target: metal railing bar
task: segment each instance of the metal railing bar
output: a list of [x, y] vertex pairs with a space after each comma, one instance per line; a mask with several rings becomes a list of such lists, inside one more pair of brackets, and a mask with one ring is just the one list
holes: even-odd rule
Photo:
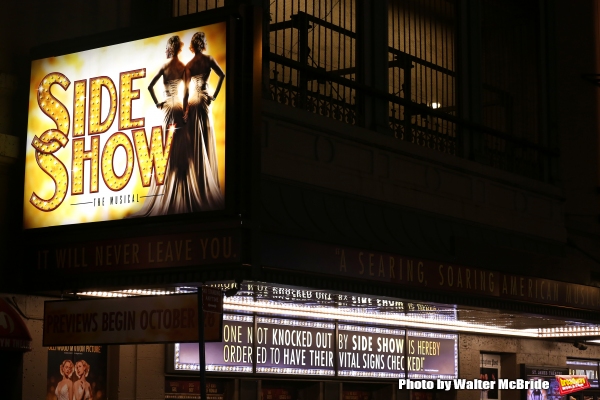
[[343, 28], [332, 23], [311, 15], [301, 11], [296, 14], [292, 15], [290, 20], [281, 22], [274, 23], [269, 25], [270, 32], [276, 31], [282, 29], [294, 28], [298, 28], [298, 21], [303, 20], [317, 24], [323, 27], [352, 38], [352, 39], [356, 39], [356, 33], [350, 30]]
[[374, 96], [392, 103], [409, 108], [415, 114], [427, 115], [454, 123], [464, 128], [491, 135], [508, 141], [521, 147], [534, 149], [546, 154], [553, 155], [558, 155], [557, 149], [547, 148], [521, 138], [513, 136], [483, 125], [472, 122], [412, 101], [391, 94], [343, 77], [328, 73], [323, 70], [315, 68], [273, 53], [267, 53], [265, 57], [269, 60], [300, 71], [310, 74], [312, 79], [321, 79], [340, 84], [369, 95]]

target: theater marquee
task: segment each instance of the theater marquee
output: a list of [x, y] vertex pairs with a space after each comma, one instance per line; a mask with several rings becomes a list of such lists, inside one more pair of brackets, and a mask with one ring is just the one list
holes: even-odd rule
[[[368, 326], [329, 321], [316, 321], [245, 315], [225, 314], [223, 320], [223, 342], [206, 344], [206, 371], [218, 372], [351, 377], [370, 378], [453, 379], [458, 377], [458, 335], [438, 332], [427, 332], [386, 327]], [[173, 358], [169, 371], [173, 373], [198, 369], [198, 343], [179, 343], [174, 345]]]
[[24, 229], [128, 218], [218, 210], [224, 209], [225, 187], [225, 165], [226, 23], [222, 22], [125, 43], [32, 61], [31, 69], [25, 173], [23, 225]]

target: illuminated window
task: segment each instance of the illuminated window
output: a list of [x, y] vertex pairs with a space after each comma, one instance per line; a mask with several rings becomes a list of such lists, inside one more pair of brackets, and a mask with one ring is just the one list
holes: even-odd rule
[[356, 34], [357, 18], [354, 0], [272, 0], [270, 4], [269, 65], [270, 80], [268, 86], [268, 93], [272, 100], [351, 124], [357, 124], [356, 93], [353, 83], [356, 79], [357, 38]]
[[[388, 3], [388, 92], [399, 99], [407, 100], [415, 104], [451, 115], [457, 116], [455, 59], [455, 16], [456, 12], [454, 2], [445, 0], [393, 0]], [[391, 101], [389, 111], [389, 123], [397, 138], [439, 151], [452, 154], [456, 154], [456, 125], [445, 119], [412, 107], [407, 107], [399, 102]]]
[[487, 126], [508, 136], [486, 134], [482, 152], [488, 163], [493, 166], [525, 174], [536, 174], [540, 156], [538, 147], [525, 145], [529, 143], [535, 145], [540, 142], [539, 119], [540, 74], [539, 51], [539, 11], [537, 2], [526, 2], [515, 0], [486, 0], [482, 3], [481, 52], [481, 70], [482, 90], [481, 97], [482, 123]]
[[224, 6], [225, 0], [173, 0], [173, 17], [181, 16], [195, 13], [222, 7]]

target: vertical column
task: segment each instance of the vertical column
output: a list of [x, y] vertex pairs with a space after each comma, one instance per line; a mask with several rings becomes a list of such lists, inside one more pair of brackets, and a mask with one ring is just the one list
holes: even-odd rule
[[120, 356], [120, 352], [121, 346], [117, 345], [113, 345], [109, 346], [106, 346], [108, 355], [107, 360], [107, 398], [114, 399], [119, 399], [119, 393], [120, 365], [121, 361]]
[[388, 0], [366, 2], [362, 1], [356, 1], [357, 31], [357, 53], [356, 57], [357, 81], [366, 87], [374, 89], [373, 93], [357, 93], [357, 111], [359, 118], [359, 124], [383, 134], [393, 136], [393, 132], [388, 123], [389, 105], [385, 97], [388, 91]]
[[[480, 1], [459, 0], [457, 7], [457, 27], [458, 32], [457, 49], [458, 59], [457, 64], [458, 96], [459, 114], [460, 118], [476, 123], [482, 123], [482, 117], [481, 56], [482, 46], [481, 38], [482, 6]], [[464, 127], [459, 127], [460, 141], [459, 145], [464, 157], [473, 160], [478, 160], [482, 151], [482, 139], [481, 134]]]
[[308, 37], [309, 33], [309, 24], [306, 13], [301, 12], [296, 15], [296, 20], [295, 22], [298, 34], [298, 45], [300, 68], [298, 72], [299, 76], [299, 92], [298, 102], [294, 105], [299, 108], [306, 108], [307, 103], [308, 83], [308, 74], [307, 69], [309, 65], [309, 54], [310, 50]]
[[228, 51], [235, 66], [228, 65], [228, 99], [237, 99], [228, 103], [227, 118], [228, 131], [240, 133], [235, 140], [234, 145], [228, 147], [228, 158], [238, 160], [235, 175], [229, 175], [228, 182], [237, 182], [234, 189], [238, 195], [227, 195], [227, 206], [235, 210], [240, 221], [244, 221], [242, 226], [245, 246], [241, 261], [243, 265], [236, 276], [236, 281], [249, 278], [260, 281], [262, 275], [260, 247], [260, 224], [247, 221], [259, 221], [261, 205], [260, 194], [262, 113], [263, 67], [263, 46], [265, 42], [263, 36], [268, 30], [268, 19], [262, 19], [266, 12], [262, 5], [269, 5], [261, 0], [255, 0], [244, 2], [240, 0], [226, 0], [226, 6], [239, 5], [239, 17], [231, 20], [230, 38], [228, 42]]
[[[385, 94], [389, 93], [389, 30], [388, 21], [389, 5], [387, 0], [370, 2], [372, 9], [372, 34], [371, 38], [372, 56], [372, 85], [378, 91]], [[385, 97], [375, 97], [373, 104], [374, 130], [393, 137], [394, 133], [389, 124], [390, 105]]]
[[[372, 30], [371, 21], [371, 14], [372, 2], [360, 1], [354, 1], [356, 13], [356, 53], [354, 63], [356, 70], [356, 81], [366, 87], [370, 87], [372, 84], [371, 74], [372, 68], [372, 56], [370, 44], [371, 30]], [[356, 107], [357, 125], [367, 127], [372, 126], [373, 120], [371, 112], [372, 108], [370, 95], [361, 90], [357, 90], [355, 103]]]
[[[0, 72], [0, 193], [6, 194], [15, 192], [15, 188], [23, 183], [17, 179], [21, 174], [17, 172], [19, 167], [16, 163], [19, 152], [19, 142], [17, 137], [10, 134], [16, 121], [13, 118], [15, 98], [14, 94], [17, 86], [17, 79], [14, 75]], [[17, 223], [18, 213], [14, 213], [15, 201], [9, 196], [0, 196], [0, 242], [0, 264], [9, 265], [14, 262], [13, 255], [17, 253], [9, 250], [15, 246], [11, 243], [16, 239], [16, 235], [10, 235], [8, 227]], [[0, 268], [0, 280], [5, 282], [16, 281], [19, 273], [14, 268]]]
[[164, 398], [165, 369], [165, 352], [164, 345], [160, 344], [145, 344], [141, 345], [136, 345], [136, 367], [135, 365], [136, 376], [135, 383], [136, 383], [134, 399], [160, 399]]
[[137, 398], [136, 388], [137, 384], [137, 345], [123, 345], [118, 346], [120, 355], [118, 362], [118, 367], [119, 377], [117, 391], [119, 400], [133, 400]]
[[[557, 113], [555, 98], [556, 100], [555, 85], [549, 84], [556, 81], [556, 64], [548, 61], [551, 60], [556, 60], [556, 53], [554, 45], [555, 41], [554, 35], [555, 29], [552, 16], [556, 15], [554, 8], [554, 1], [538, 0], [539, 16], [540, 23], [539, 30], [539, 44], [540, 53], [539, 57], [540, 81], [540, 115], [539, 122], [540, 140], [539, 144], [544, 148], [549, 148], [551, 149], [559, 147], [558, 139], [557, 124], [555, 120]], [[559, 180], [559, 172], [558, 157], [545, 156], [541, 166], [540, 176], [545, 182], [554, 183]], [[600, 32], [597, 33], [596, 43], [600, 38]]]
[[197, 289], [198, 313], [198, 334], [199, 362], [200, 384], [200, 395], [201, 400], [206, 400], [207, 393], [206, 388], [206, 370], [205, 347], [204, 322], [205, 322], [204, 316], [203, 295], [203, 286], [199, 286]]

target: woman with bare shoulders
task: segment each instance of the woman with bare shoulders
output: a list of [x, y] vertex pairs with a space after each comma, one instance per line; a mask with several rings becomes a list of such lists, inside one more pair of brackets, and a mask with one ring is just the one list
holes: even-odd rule
[[57, 385], [55, 391], [56, 396], [58, 400], [73, 400], [73, 383], [71, 379], [73, 372], [74, 368], [73, 364], [71, 360], [64, 360], [60, 366], [60, 373], [63, 378]]
[[[155, 104], [164, 114], [164, 121], [163, 136], [167, 136], [170, 129], [174, 130], [169, 159], [163, 183], [157, 186], [155, 177], [152, 180], [143, 208], [132, 216], [141, 217], [183, 213], [197, 211], [201, 209], [200, 191], [197, 184], [198, 179], [195, 173], [193, 162], [192, 144], [189, 133], [185, 126], [184, 117], [184, 106], [178, 93], [180, 85], [183, 86], [185, 81], [186, 68], [179, 58], [183, 43], [178, 36], [173, 36], [167, 41], [166, 54], [168, 61], [164, 64], [150, 83], [148, 89]], [[165, 90], [165, 99], [159, 102], [153, 88], [161, 77]]]
[[75, 373], [79, 379], [74, 383], [73, 388], [74, 395], [73, 400], [91, 400], [93, 396], [92, 395], [92, 391], [90, 383], [86, 379], [88, 375], [90, 370], [90, 366], [87, 362], [83, 360], [78, 360], [75, 365]]
[[[194, 164], [195, 172], [199, 180], [198, 184], [202, 203], [202, 210], [222, 209], [224, 205], [224, 198], [220, 186], [218, 174], [218, 165], [215, 134], [209, 105], [217, 98], [225, 77], [224, 72], [213, 57], [205, 53], [207, 49], [207, 40], [204, 32], [198, 32], [193, 35], [189, 49], [195, 54], [193, 58], [186, 66], [186, 82], [184, 98], [184, 104], [188, 103], [186, 114], [187, 123], [193, 144], [194, 154]], [[219, 78], [217, 85], [213, 93], [209, 94], [210, 89], [208, 83], [212, 70], [216, 73]]]

